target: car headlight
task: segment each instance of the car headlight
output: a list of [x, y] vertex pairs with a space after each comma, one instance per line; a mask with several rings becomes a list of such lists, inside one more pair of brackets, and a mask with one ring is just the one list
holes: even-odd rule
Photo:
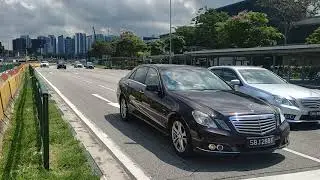
[[280, 118], [280, 124], [283, 124], [281, 123], [285, 122], [286, 119], [280, 108], [276, 107], [275, 107], [278, 111]]
[[207, 114], [196, 110], [192, 112], [192, 114], [196, 122], [201, 125], [211, 128], [218, 128], [214, 121], [213, 120], [208, 114]]
[[298, 107], [297, 103], [293, 100], [290, 100], [282, 97], [276, 96], [274, 96], [274, 99], [277, 105], [284, 105]]

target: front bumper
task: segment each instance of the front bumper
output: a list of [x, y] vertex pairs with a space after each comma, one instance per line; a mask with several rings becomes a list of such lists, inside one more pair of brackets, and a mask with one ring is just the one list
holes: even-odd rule
[[[312, 123], [319, 122], [320, 124], [320, 116], [311, 116], [310, 117], [309, 112], [314, 111], [316, 110], [314, 109], [300, 108], [296, 107], [286, 106], [281, 106], [280, 109], [281, 109], [283, 114], [285, 115], [286, 119], [289, 123]], [[319, 112], [320, 110], [320, 109], [318, 110]]]
[[[290, 129], [289, 124], [286, 122], [279, 127], [274, 131], [263, 136], [255, 135], [246, 135], [228, 132], [229, 131], [218, 130], [206, 129], [202, 129], [197, 133], [193, 132], [192, 139], [192, 143], [195, 150], [198, 151], [213, 153], [218, 154], [239, 154], [266, 153], [270, 153], [278, 149], [281, 149], [289, 145], [289, 135]], [[248, 147], [248, 142], [247, 137], [261, 137], [268, 136], [272, 135], [275, 137], [275, 144], [270, 146], [253, 148]], [[213, 150], [209, 149], [209, 144], [220, 145], [224, 146], [222, 151], [217, 149]]]

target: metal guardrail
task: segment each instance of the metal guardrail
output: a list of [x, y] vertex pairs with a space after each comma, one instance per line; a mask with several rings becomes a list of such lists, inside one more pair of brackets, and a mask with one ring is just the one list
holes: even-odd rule
[[32, 66], [29, 66], [30, 73], [32, 81], [32, 85], [33, 89], [34, 97], [36, 101], [37, 112], [39, 124], [40, 133], [42, 149], [43, 160], [43, 164], [45, 169], [49, 170], [49, 122], [48, 97], [48, 91], [46, 87], [40, 82], [36, 72]]

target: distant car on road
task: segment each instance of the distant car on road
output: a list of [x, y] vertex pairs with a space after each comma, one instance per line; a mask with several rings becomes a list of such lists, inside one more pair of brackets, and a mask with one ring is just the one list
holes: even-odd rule
[[59, 60], [61, 61], [58, 61], [57, 65], [57, 69], [66, 69], [66, 65], [65, 61]]
[[92, 62], [87, 62], [86, 64], [86, 68], [89, 69], [94, 69], [94, 66]]
[[280, 108], [282, 111], [287, 121], [291, 123], [314, 122], [320, 122], [320, 91], [318, 90], [310, 89], [288, 83], [288, 82], [272, 72], [266, 69], [258, 67], [238, 66], [219, 66], [208, 68], [213, 72], [229, 83], [234, 86], [238, 86], [240, 92], [250, 95], [263, 100], [267, 102]]
[[42, 67], [46, 67], [49, 68], [49, 62], [47, 61], [42, 61], [40, 64], [41, 69]]
[[177, 154], [181, 156], [187, 156], [195, 150], [213, 153], [222, 154], [254, 153], [259, 152], [269, 153], [287, 146], [289, 142], [289, 134], [290, 128], [283, 115], [278, 108], [258, 99], [234, 90], [226, 83], [207, 69], [203, 68], [188, 66], [166, 65], [142, 65], [137, 67], [126, 76], [120, 80], [117, 92], [117, 96], [120, 106], [120, 113], [122, 120], [128, 121], [132, 115], [141, 119], [157, 129], [165, 133], [170, 135], [172, 145]]
[[83, 64], [78, 61], [77, 60], [74, 64], [74, 68], [83, 68], [85, 66]]

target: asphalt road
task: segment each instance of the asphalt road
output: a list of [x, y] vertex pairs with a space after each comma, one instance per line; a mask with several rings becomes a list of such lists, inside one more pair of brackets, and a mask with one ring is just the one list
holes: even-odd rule
[[[291, 143], [288, 149], [302, 154], [298, 155], [294, 153], [284, 150], [280, 150], [275, 153], [266, 156], [256, 155], [233, 157], [219, 157], [204, 155], [198, 155], [189, 159], [184, 159], [177, 156], [171, 148], [168, 138], [141, 121], [136, 119], [128, 122], [124, 122], [120, 119], [119, 110], [115, 93], [119, 79], [127, 74], [129, 71], [119, 70], [112, 70], [96, 69], [92, 70], [69, 67], [65, 70], [58, 70], [54, 67], [48, 68], [39, 68], [38, 71], [66, 96], [84, 115], [92, 121], [112, 139], [121, 149], [126, 154], [136, 163], [140, 166], [145, 173], [155, 179], [241, 179], [281, 174], [320, 169], [320, 162], [315, 160], [320, 159], [320, 125], [306, 125], [293, 127], [290, 137]], [[305, 155], [315, 158], [317, 158], [313, 160], [307, 157], [302, 157]]]

